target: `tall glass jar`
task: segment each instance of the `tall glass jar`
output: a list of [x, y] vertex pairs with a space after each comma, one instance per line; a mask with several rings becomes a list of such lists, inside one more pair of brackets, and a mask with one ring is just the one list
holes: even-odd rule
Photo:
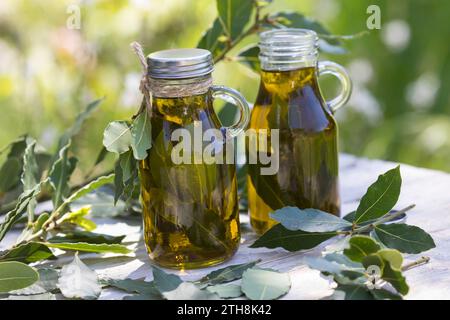
[[[175, 49], [156, 52], [147, 56], [148, 74], [152, 96], [151, 105], [152, 147], [147, 158], [140, 162], [141, 196], [143, 207], [144, 237], [150, 258], [158, 264], [165, 267], [181, 269], [204, 267], [219, 263], [231, 257], [238, 248], [240, 237], [239, 213], [237, 191], [236, 169], [234, 163], [203, 161], [202, 154], [206, 139], [204, 134], [210, 129], [215, 129], [224, 134], [223, 140], [217, 139], [214, 143], [214, 154], [226, 158], [229, 151], [223, 146], [237, 135], [247, 126], [249, 115], [248, 105], [243, 97], [237, 92], [231, 89], [212, 85], [211, 73], [214, 68], [210, 51], [199, 49]], [[231, 127], [223, 128], [213, 108], [213, 100], [217, 97], [233, 101], [240, 108], [241, 114], [239, 122]], [[193, 147], [200, 146], [200, 151]]]
[[[351, 82], [344, 68], [333, 62], [318, 62], [318, 37], [314, 31], [303, 29], [283, 29], [264, 32], [260, 35], [261, 82], [257, 98], [251, 114], [250, 128], [257, 130], [268, 129], [269, 139], [272, 129], [279, 129], [279, 146], [271, 146], [270, 141], [267, 149], [271, 152], [278, 152], [279, 170], [275, 175], [261, 175], [261, 164], [248, 164], [248, 194], [251, 223], [256, 232], [263, 233], [276, 222], [270, 218], [269, 213], [284, 206], [296, 206], [300, 208], [316, 208], [336, 215], [340, 214], [340, 202], [338, 186], [338, 129], [333, 113], [348, 101], [351, 93]], [[335, 75], [341, 81], [342, 90], [339, 96], [330, 101], [325, 101], [318, 86], [318, 77], [323, 74]]]

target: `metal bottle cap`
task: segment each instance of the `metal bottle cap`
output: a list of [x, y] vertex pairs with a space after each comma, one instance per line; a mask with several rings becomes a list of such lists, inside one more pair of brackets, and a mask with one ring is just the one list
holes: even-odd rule
[[147, 56], [148, 73], [149, 77], [156, 79], [184, 79], [204, 76], [210, 74], [213, 70], [213, 62], [211, 53], [208, 50], [192, 48], [193, 49], [171, 49], [154, 52]]

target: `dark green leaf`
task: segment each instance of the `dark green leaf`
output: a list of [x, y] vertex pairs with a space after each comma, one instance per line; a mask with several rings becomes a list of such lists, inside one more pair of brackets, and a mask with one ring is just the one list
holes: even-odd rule
[[209, 50], [212, 54], [214, 59], [215, 58], [222, 54], [226, 47], [226, 42], [220, 41], [225, 37], [225, 33], [222, 25], [219, 19], [220, 18], [216, 18], [213, 23], [211, 27], [204, 33], [201, 39], [197, 45], [198, 48]]
[[367, 236], [358, 235], [351, 237], [349, 243], [350, 247], [344, 250], [344, 254], [353, 261], [360, 262], [367, 256], [378, 251], [380, 247], [373, 239]]
[[27, 243], [18, 246], [10, 250], [4, 255], [0, 257], [0, 262], [9, 261], [16, 261], [26, 263], [30, 263], [48, 259], [52, 259], [55, 258], [50, 249], [44, 245], [37, 243]]
[[181, 279], [181, 278], [174, 274], [169, 274], [164, 271], [161, 269], [154, 266], [152, 266], [153, 272], [154, 283], [157, 289], [162, 293], [172, 291], [179, 287], [179, 285], [184, 282]]
[[75, 168], [76, 161], [72, 160], [68, 156], [68, 151], [71, 145], [70, 139], [67, 144], [60, 150], [59, 156], [53, 165], [49, 173], [50, 182], [54, 190], [52, 200], [55, 208], [59, 207], [64, 200], [68, 195], [70, 191], [69, 181], [71, 175]]
[[359, 223], [373, 219], [379, 218], [389, 212], [397, 202], [400, 193], [401, 183], [400, 166], [394, 168], [379, 176], [376, 182], [369, 187], [366, 193], [362, 198], [355, 214], [355, 223]]
[[133, 124], [131, 131], [132, 139], [131, 145], [133, 152], [134, 158], [137, 160], [144, 160], [147, 156], [147, 152], [151, 147], [152, 143], [151, 138], [151, 124], [149, 115], [146, 109], [134, 119]]
[[[294, 28], [301, 28], [313, 30], [320, 35], [330, 35], [330, 32], [319, 22], [315, 20], [309, 18], [297, 12], [279, 12], [269, 17], [270, 20], [275, 21], [276, 24], [279, 24], [285, 27]], [[337, 40], [327, 40], [330, 45], [338, 45], [341, 43]]]
[[60, 242], [54, 243], [46, 242], [42, 243], [48, 247], [61, 249], [66, 251], [68, 250], [88, 252], [99, 253], [110, 253], [127, 254], [132, 251], [125, 246], [118, 244], [96, 244], [81, 242], [74, 243], [68, 242], [64, 243]]
[[17, 185], [20, 179], [20, 174], [22, 171], [21, 163], [19, 159], [14, 157], [10, 157], [12, 158], [7, 158], [0, 169], [0, 193], [6, 192], [10, 190]]
[[281, 273], [277, 271], [268, 269], [259, 269], [255, 268], [253, 269], [249, 269], [244, 272], [242, 279], [241, 289], [247, 297], [252, 300], [269, 300], [276, 299], [288, 292], [291, 286], [290, 278], [288, 273]]
[[245, 26], [248, 22], [254, 8], [254, 0], [217, 0], [217, 7], [219, 18], [224, 28], [227, 35], [233, 40], [239, 36], [240, 36], [243, 31]]
[[115, 171], [114, 180], [115, 191], [114, 200], [114, 205], [116, 205], [120, 198], [123, 194], [124, 190], [123, 175], [123, 169], [122, 169], [120, 161], [116, 161], [115, 168], [114, 173]]
[[136, 169], [136, 161], [133, 156], [133, 154], [131, 150], [129, 150], [119, 156], [119, 160], [122, 171], [122, 175], [123, 183], [126, 184], [133, 176]]
[[[286, 192], [282, 192], [277, 179], [277, 175], [261, 175], [261, 168], [266, 167], [259, 162], [255, 164], [248, 164], [248, 173], [252, 184], [256, 191], [258, 195], [265, 203], [268, 206], [273, 210], [276, 210], [295, 203]], [[258, 153], [258, 159], [261, 159], [260, 155]]]
[[114, 236], [86, 231], [73, 230], [73, 231], [64, 233], [64, 236], [55, 236], [49, 239], [48, 242], [55, 243], [71, 243], [84, 242], [94, 244], [120, 244], [125, 237], [126, 236]]
[[239, 53], [237, 55], [237, 61], [245, 65], [255, 72], [259, 73], [261, 69], [260, 65], [259, 56], [259, 47], [257, 46], [252, 45], [252, 46], [245, 48]]
[[241, 278], [244, 271], [254, 266], [262, 260], [257, 260], [250, 262], [241, 264], [233, 265], [213, 271], [201, 279], [199, 283], [213, 285], [233, 281]]
[[108, 151], [116, 153], [121, 154], [128, 151], [132, 143], [132, 137], [130, 127], [126, 121], [115, 121], [110, 123], [109, 123], [104, 132], [103, 143], [104, 146]]
[[37, 185], [31, 190], [25, 191], [20, 195], [15, 208], [7, 213], [3, 221], [0, 225], [0, 242], [4, 237], [5, 235], [10, 229], [21, 217], [28, 206], [37, 196], [41, 190], [41, 186], [45, 181]]
[[[31, 190], [39, 182], [40, 178], [39, 173], [39, 169], [36, 158], [35, 151], [36, 141], [33, 139], [27, 139], [27, 146], [24, 152], [23, 159], [23, 170], [22, 174], [21, 179], [23, 186], [23, 190], [26, 191]], [[28, 215], [28, 220], [30, 223], [34, 220], [34, 216], [36, 205], [37, 204], [35, 200], [31, 200], [29, 205], [27, 209]]]
[[429, 250], [435, 247], [435, 244], [432, 237], [422, 229], [418, 227], [405, 224], [389, 224], [387, 225], [377, 225], [375, 228], [375, 233], [383, 244], [390, 248], [396, 249], [404, 253], [409, 253], [414, 254]]
[[280, 224], [277, 224], [270, 229], [251, 245], [252, 248], [264, 247], [269, 248], [274, 248], [281, 247], [289, 251], [297, 251], [306, 249], [310, 249], [331, 238], [337, 235], [337, 232], [312, 233], [301, 231], [292, 231], [287, 229]]
[[22, 289], [29, 286], [39, 280], [39, 276], [35, 269], [23, 263], [19, 262], [0, 262], [0, 293], [6, 293], [11, 291], [16, 290]]
[[277, 210], [270, 214], [271, 218], [279, 222], [287, 229], [293, 231], [301, 230], [308, 232], [324, 232], [337, 231], [353, 225], [350, 222], [323, 211], [315, 209], [300, 209], [296, 207], [288, 207], [290, 206]]
[[162, 298], [161, 294], [155, 286], [154, 282], [147, 282], [143, 280], [127, 279], [118, 280], [114, 279], [105, 279], [100, 281], [102, 285], [111, 286], [130, 293], [136, 293], [145, 296], [146, 300], [158, 300]]

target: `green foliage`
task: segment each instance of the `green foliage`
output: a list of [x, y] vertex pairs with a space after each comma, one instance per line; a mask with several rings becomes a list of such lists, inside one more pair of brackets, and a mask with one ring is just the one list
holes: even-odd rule
[[76, 242], [45, 242], [44, 245], [51, 248], [56, 248], [64, 250], [88, 252], [99, 253], [108, 253], [127, 254], [133, 252], [124, 245], [116, 244], [109, 244], [105, 243], [97, 244], [99, 243]]
[[363, 197], [356, 211], [355, 217], [353, 223], [360, 223], [372, 219], [378, 218], [386, 214], [393, 208], [397, 201], [400, 193], [401, 185], [400, 167], [399, 166], [394, 169], [388, 171], [384, 174], [379, 176], [377, 181], [369, 187], [366, 193]]
[[34, 268], [28, 266], [20, 262], [13, 261], [9, 262], [0, 262], [0, 293], [6, 293], [14, 290], [18, 290], [29, 286], [38, 281], [39, 275]]
[[392, 224], [390, 225], [380, 225], [375, 227], [374, 231], [380, 241], [387, 247], [396, 249], [404, 253], [416, 254], [436, 247], [434, 241], [430, 235], [420, 228], [416, 226], [412, 226], [405, 224]]
[[[320, 258], [305, 258], [304, 262], [312, 268], [317, 269], [326, 274], [331, 274], [339, 285], [336, 290], [344, 292], [346, 298], [383, 299], [391, 299], [402, 298], [395, 294], [390, 295], [383, 290], [379, 290], [374, 293], [364, 286], [366, 275], [364, 270], [372, 266], [377, 266], [381, 273], [379, 277], [392, 285], [400, 295], [405, 295], [410, 290], [402, 273], [402, 266], [403, 258], [400, 252], [413, 253], [419, 253], [435, 247], [434, 241], [429, 234], [417, 227], [394, 222], [400, 216], [415, 206], [410, 206], [402, 210], [390, 213], [399, 198], [401, 183], [400, 169], [397, 167], [379, 176], [377, 181], [370, 186], [362, 198], [357, 210], [347, 215], [342, 219], [314, 209], [301, 209], [290, 207], [285, 207], [274, 212], [270, 215], [280, 223], [274, 226], [253, 243], [252, 247], [283, 248], [289, 251], [296, 251], [312, 248], [339, 234], [345, 236], [349, 239], [345, 247], [340, 250], [343, 254], [337, 253]], [[383, 245], [378, 244], [380, 240]]]

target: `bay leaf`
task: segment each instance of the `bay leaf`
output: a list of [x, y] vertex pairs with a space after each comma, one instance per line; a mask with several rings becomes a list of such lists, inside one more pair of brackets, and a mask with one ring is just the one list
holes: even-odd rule
[[256, 260], [250, 262], [241, 264], [233, 265], [228, 266], [211, 272], [198, 281], [203, 284], [214, 285], [232, 281], [236, 280], [241, 278], [244, 271], [254, 266], [262, 260]]
[[84, 299], [88, 300], [97, 299], [101, 293], [101, 289], [96, 272], [87, 267], [79, 258], [76, 253], [72, 262], [62, 267], [59, 279], [57, 285], [64, 297], [74, 299]]
[[131, 143], [131, 147], [133, 151], [134, 158], [137, 160], [144, 160], [147, 156], [147, 151], [151, 148], [152, 144], [152, 137], [150, 116], [146, 109], [138, 115], [133, 121], [133, 125], [131, 131], [132, 139]]
[[390, 248], [396, 249], [404, 253], [416, 254], [433, 248], [436, 246], [432, 237], [422, 229], [418, 227], [405, 224], [395, 223], [396, 224], [377, 225], [374, 230], [376, 235], [383, 244]]
[[286, 294], [290, 289], [291, 285], [290, 276], [286, 273], [282, 273], [269, 269], [263, 269], [254, 268], [246, 270], [243, 274], [242, 279], [241, 289], [248, 298], [252, 300], [271, 300], [276, 299]]
[[99, 244], [80, 242], [73, 243], [69, 242], [45, 242], [41, 244], [48, 246], [46, 247], [56, 248], [67, 251], [68, 250], [88, 252], [99, 253], [108, 253], [127, 254], [133, 252], [125, 246], [120, 244], [104, 244], [106, 243]]
[[172, 291], [179, 287], [183, 282], [180, 277], [174, 274], [170, 274], [157, 267], [153, 266], [152, 268], [153, 272], [153, 280], [156, 287], [161, 293]]
[[130, 127], [126, 121], [114, 121], [109, 123], [104, 132], [103, 143], [104, 146], [108, 151], [116, 153], [121, 154], [128, 151], [132, 143], [132, 137]]
[[270, 214], [273, 219], [279, 222], [287, 229], [293, 231], [301, 230], [308, 232], [326, 232], [342, 230], [347, 227], [352, 227], [351, 223], [347, 221], [326, 212], [316, 209], [302, 209], [295, 207], [289, 207], [289, 206], [277, 210]]
[[380, 247], [378, 243], [370, 237], [361, 235], [356, 235], [351, 237], [349, 241], [349, 248], [344, 250], [344, 254], [353, 261], [360, 262], [367, 256], [380, 250]]
[[39, 275], [35, 269], [21, 262], [12, 261], [10, 262], [0, 262], [0, 293], [7, 293], [11, 291], [25, 288], [35, 283], [39, 279]]
[[355, 218], [353, 222], [358, 224], [368, 220], [375, 219], [383, 216], [389, 212], [394, 206], [397, 203], [400, 192], [402, 182], [400, 172], [400, 168], [399, 166], [386, 172], [378, 177], [377, 181], [372, 184], [367, 190], [366, 194], [362, 198], [355, 214]]
[[312, 233], [299, 230], [297, 231], [292, 231], [287, 229], [280, 224], [277, 224], [270, 229], [265, 233], [250, 246], [252, 248], [264, 247], [269, 248], [275, 248], [280, 247], [290, 251], [296, 251], [314, 248], [321, 243], [337, 235], [337, 232]]
[[9, 261], [16, 261], [26, 263], [30, 263], [48, 259], [56, 258], [48, 247], [42, 244], [30, 242], [29, 243], [25, 243], [18, 246], [10, 250], [4, 255], [0, 256], [0, 262]]

